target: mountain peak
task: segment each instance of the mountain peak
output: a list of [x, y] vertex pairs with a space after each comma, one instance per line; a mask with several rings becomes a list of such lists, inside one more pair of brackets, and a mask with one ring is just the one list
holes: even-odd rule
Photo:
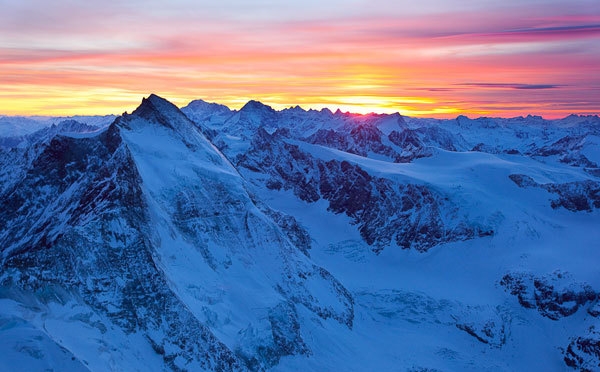
[[232, 111], [226, 106], [221, 104], [210, 102], [205, 101], [201, 99], [197, 99], [192, 101], [187, 105], [181, 109], [184, 113], [188, 114], [190, 112], [194, 112], [198, 113], [199, 112], [203, 113], [207, 112], [218, 113], [229, 113]]
[[[207, 154], [207, 158], [211, 164], [219, 163], [223, 162], [218, 154], [213, 154], [214, 149], [209, 141], [189, 117], [176, 106], [167, 100], [152, 93], [148, 98], [144, 98], [139, 107], [134, 110], [132, 114], [123, 116], [118, 122], [118, 126], [124, 128], [126, 133], [134, 132], [143, 137], [150, 138], [154, 138], [159, 142], [162, 140], [155, 136], [159, 133], [163, 137], [168, 136], [171, 140], [183, 143], [186, 148], [196, 152], [203, 152]], [[147, 128], [155, 128], [148, 131]]]
[[288, 112], [300, 114], [308, 112], [298, 105], [295, 106], [292, 106], [283, 110], [283, 112]]
[[262, 111], [275, 112], [275, 110], [270, 106], [266, 105], [259, 101], [254, 100], [250, 100], [239, 110], [242, 111]]
[[[161, 111], [165, 110], [175, 110], [179, 111], [179, 108], [167, 100], [153, 93], [145, 100], [149, 102], [155, 107]], [[143, 98], [142, 104], [144, 103], [144, 99]]]
[[148, 98], [143, 98], [141, 104], [133, 111], [131, 115], [124, 115], [125, 118], [136, 117], [145, 119], [149, 121], [158, 123], [170, 128], [173, 128], [172, 124], [173, 120], [171, 119], [175, 118], [179, 121], [186, 117], [179, 109], [179, 108], [167, 100], [155, 94], [151, 94]]

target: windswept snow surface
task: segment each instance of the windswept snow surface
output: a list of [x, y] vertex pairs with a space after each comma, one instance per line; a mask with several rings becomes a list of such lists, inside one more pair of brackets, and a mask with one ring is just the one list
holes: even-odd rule
[[435, 120], [407, 118], [399, 115], [355, 115], [291, 108], [280, 112], [253, 100], [238, 111], [196, 100], [181, 110], [153, 94], [134, 112], [95, 132], [57, 131], [30, 137], [20, 146], [0, 148], [2, 217], [0, 228], [2, 267], [0, 278], [0, 369], [97, 371], [116, 370], [430, 371], [599, 370], [600, 284], [600, 180], [598, 171], [600, 127], [599, 117], [571, 116], [555, 122], [540, 118]]
[[[478, 153], [455, 154], [440, 152], [433, 158], [422, 159], [410, 164], [383, 165], [377, 161], [346, 155], [346, 161], [359, 162], [366, 170], [432, 185], [459, 202], [465, 213], [479, 219], [491, 219], [498, 225], [495, 236], [468, 241], [443, 244], [425, 253], [388, 248], [378, 255], [372, 253], [344, 215], [328, 216], [325, 203], [306, 204], [287, 191], [262, 191], [262, 198], [275, 208], [295, 216], [309, 232], [313, 240], [311, 255], [315, 262], [331, 271], [355, 296], [357, 315], [352, 335], [332, 335], [318, 340], [322, 345], [315, 350], [327, 350], [332, 341], [346, 338], [343, 351], [324, 352], [307, 363], [317, 370], [324, 359], [327, 369], [342, 365], [348, 370], [426, 370], [537, 370], [560, 371], [565, 368], [560, 349], [568, 345], [570, 338], [597, 324], [598, 320], [582, 309], [573, 316], [555, 321], [542, 318], [536, 313], [520, 307], [515, 299], [503, 291], [497, 282], [506, 272], [519, 271], [546, 274], [561, 270], [571, 273], [573, 280], [589, 283], [596, 291], [600, 286], [600, 274], [594, 262], [599, 258], [600, 220], [597, 211], [580, 215], [572, 212], [551, 210], [546, 193], [519, 189], [507, 176], [513, 172], [528, 172], [544, 180], [569, 178], [569, 169], [535, 166], [531, 162], [508, 155], [499, 157]], [[492, 340], [484, 343], [457, 327], [464, 324], [482, 328], [490, 322], [494, 323]], [[312, 147], [311, 151], [319, 156], [342, 156], [338, 153]], [[280, 370], [292, 370], [305, 367], [303, 363], [294, 364], [290, 361]]]
[[[284, 359], [276, 370], [320, 369], [369, 370], [438, 370], [442, 371], [483, 370], [538, 370], [561, 371], [566, 368], [563, 351], [575, 336], [600, 325], [599, 320], [582, 306], [571, 316], [551, 320], [521, 305], [499, 282], [509, 272], [528, 273], [545, 277], [564, 272], [567, 283], [585, 283], [597, 292], [600, 288], [600, 272], [594, 263], [600, 258], [600, 217], [597, 209], [575, 212], [550, 205], [556, 194], [543, 189], [520, 187], [508, 176], [521, 173], [544, 185], [560, 185], [576, 182], [593, 182], [597, 191], [598, 179], [590, 169], [560, 160], [572, 151], [581, 152], [597, 168], [599, 117], [569, 117], [559, 121], [547, 121], [538, 117], [472, 120], [464, 117], [445, 121], [385, 116], [358, 117], [312, 112], [299, 113], [283, 110], [276, 127], [266, 131], [273, 134], [277, 128], [289, 130], [283, 141], [306, 156], [324, 162], [345, 162], [359, 166], [370, 175], [401, 184], [423, 185], [437, 192], [457, 206], [459, 214], [472, 221], [484, 221], [495, 228], [493, 236], [442, 244], [422, 253], [390, 247], [377, 254], [370, 249], [349, 217], [332, 213], [328, 201], [306, 202], [291, 190], [265, 187], [271, 175], [242, 167], [238, 168], [260, 199], [273, 208], [293, 216], [306, 228], [312, 239], [311, 256], [316, 263], [326, 268], [351, 291], [355, 299], [356, 319], [352, 333], [328, 328], [324, 334], [314, 329], [309, 337], [314, 340], [314, 356], [306, 360], [297, 357]], [[365, 156], [305, 140], [324, 127], [344, 134], [361, 125], [375, 125], [382, 134], [382, 144], [392, 131], [414, 131], [428, 149], [427, 155], [407, 163], [391, 163], [374, 154]], [[229, 145], [227, 123], [238, 119], [231, 117], [221, 127], [216, 122], [196, 122], [202, 128], [219, 128], [222, 149], [234, 162], [240, 158], [238, 136], [233, 147]], [[581, 136], [580, 144], [548, 156], [537, 150], [554, 145], [567, 136]], [[592, 358], [586, 365], [593, 370], [600, 368]], [[234, 127], [233, 132], [239, 136], [242, 131]], [[271, 156], [285, 158], [274, 151]]]

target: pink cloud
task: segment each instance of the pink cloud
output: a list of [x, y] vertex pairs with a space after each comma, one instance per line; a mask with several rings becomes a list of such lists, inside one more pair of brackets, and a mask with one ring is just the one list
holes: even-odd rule
[[[54, 9], [39, 8], [31, 14], [25, 5], [13, 4], [0, 15], [0, 59], [1, 89], [21, 87], [20, 92], [29, 91], [31, 103], [50, 91], [102, 91], [118, 89], [129, 94], [143, 96], [154, 91], [166, 92], [180, 101], [203, 98], [225, 103], [233, 102], [233, 97], [266, 97], [282, 104], [340, 102], [344, 97], [371, 97], [387, 102], [398, 102], [399, 109], [411, 104], [414, 111], [433, 110], [436, 105], [475, 112], [488, 112], [492, 108], [512, 114], [524, 107], [535, 113], [551, 115], [568, 107], [579, 112], [597, 111], [600, 103], [589, 94], [600, 85], [599, 57], [600, 15], [584, 10], [568, 14], [557, 4], [539, 10], [525, 1], [519, 13], [513, 7], [454, 11], [445, 5], [442, 12], [423, 12], [413, 9], [405, 13], [393, 5], [388, 12], [365, 10], [363, 15], [351, 2], [335, 16], [308, 17], [306, 8], [297, 16], [286, 10], [279, 19], [274, 12], [224, 16], [225, 9], [215, 5], [214, 14], [192, 7], [188, 12], [176, 2], [174, 9], [162, 12], [158, 1], [138, 10], [130, 3], [102, 8], [84, 3], [70, 5], [59, 1]], [[0, 97], [0, 110], [12, 104], [6, 97]], [[529, 89], [525, 87], [561, 87], [557, 89]], [[210, 17], [220, 13], [221, 20]], [[478, 83], [462, 86], [466, 82]]]

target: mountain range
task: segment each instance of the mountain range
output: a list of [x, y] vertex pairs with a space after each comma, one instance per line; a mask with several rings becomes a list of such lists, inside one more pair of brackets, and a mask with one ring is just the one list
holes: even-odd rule
[[411, 118], [400, 115], [360, 115], [294, 107], [280, 111], [253, 100], [239, 110], [198, 100], [180, 109], [161, 97], [149, 95], [134, 112], [117, 116], [44, 119], [37, 131], [23, 130], [30, 118], [0, 118], [0, 191], [0, 370], [137, 371], [252, 371], [331, 370], [364, 371], [600, 370], [600, 211], [600, 117], [571, 116], [555, 121], [533, 116], [508, 119], [459, 117], [453, 120]]

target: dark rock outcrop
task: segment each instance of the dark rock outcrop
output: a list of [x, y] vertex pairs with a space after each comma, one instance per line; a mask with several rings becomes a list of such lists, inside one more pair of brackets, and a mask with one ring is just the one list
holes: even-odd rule
[[393, 243], [404, 249], [414, 249], [423, 252], [435, 246], [446, 242], [463, 240], [492, 235], [494, 228], [454, 216], [456, 208], [447, 198], [424, 185], [416, 184], [398, 184], [386, 179], [372, 176], [358, 165], [345, 161], [335, 160], [325, 161], [314, 157], [299, 146], [288, 141], [285, 130], [278, 130], [270, 135], [263, 129], [259, 128], [248, 151], [238, 158], [238, 165], [255, 172], [259, 172], [267, 175], [266, 188], [292, 190], [297, 197], [307, 202], [314, 202], [322, 198], [329, 202], [328, 210], [335, 213], [343, 213], [352, 218], [365, 242], [374, 247], [373, 251], [378, 252]]
[[573, 281], [568, 273], [557, 272], [544, 276], [535, 276], [529, 273], [516, 273], [507, 273], [501, 280], [500, 284], [512, 295], [516, 296], [521, 306], [530, 309], [536, 309], [541, 315], [550, 319], [555, 320], [575, 314], [580, 308], [590, 307], [599, 298], [600, 294], [587, 284], [579, 283]]
[[571, 341], [564, 352], [564, 361], [567, 366], [582, 371], [595, 371], [600, 369], [600, 333], [593, 325], [588, 331], [586, 335], [572, 338]]
[[539, 184], [530, 177], [522, 174], [512, 174], [508, 177], [520, 187], [534, 187], [543, 189], [553, 194], [557, 195], [557, 198], [552, 200], [550, 204], [552, 208], [556, 209], [561, 207], [574, 212], [581, 211], [590, 211], [600, 208], [600, 182], [589, 180], [560, 183]]

